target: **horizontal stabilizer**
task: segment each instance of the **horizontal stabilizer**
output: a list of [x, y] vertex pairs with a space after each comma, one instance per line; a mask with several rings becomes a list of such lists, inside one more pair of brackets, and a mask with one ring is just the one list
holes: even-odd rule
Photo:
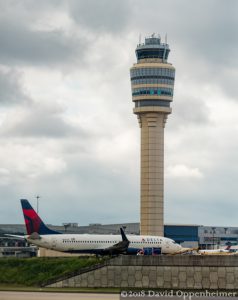
[[15, 235], [9, 234], [4, 234], [4, 236], [6, 236], [10, 238], [21, 239], [22, 240], [26, 239], [26, 236]]

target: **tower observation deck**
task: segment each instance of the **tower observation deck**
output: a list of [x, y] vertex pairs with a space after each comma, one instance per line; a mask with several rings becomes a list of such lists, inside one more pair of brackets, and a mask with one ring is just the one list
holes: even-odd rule
[[168, 114], [172, 112], [170, 105], [173, 99], [173, 93], [175, 74], [175, 68], [167, 61], [170, 50], [168, 43], [161, 43], [161, 37], [153, 35], [145, 39], [145, 43], [137, 45], [136, 52], [137, 61], [130, 70], [132, 93], [132, 99], [135, 105], [133, 111], [137, 116], [141, 130], [141, 188], [140, 223], [140, 231], [142, 235], [164, 235], [164, 129]]

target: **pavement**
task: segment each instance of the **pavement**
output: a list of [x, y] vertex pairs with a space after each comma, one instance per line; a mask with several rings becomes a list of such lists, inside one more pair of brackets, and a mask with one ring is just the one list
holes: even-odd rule
[[195, 299], [204, 300], [233, 300], [238, 299], [235, 294], [228, 297], [221, 297], [217, 296], [207, 297], [196, 295], [198, 296], [192, 295], [188, 295], [186, 294], [177, 296], [173, 295], [164, 296], [160, 295], [149, 297], [142, 295], [139, 296], [135, 295], [129, 295], [125, 296], [125, 295], [120, 296], [119, 294], [91, 293], [71, 293], [39, 292], [32, 292], [0, 291], [0, 300], [77, 300], [124, 300], [128, 299], [132, 300], [145, 300], [149, 299], [151, 300], [155, 299], [160, 300], [197, 300]]
[[105, 294], [99, 293], [101, 294], [87, 293], [57, 293], [49, 292], [51, 293], [45, 292], [10, 292], [0, 291], [0, 300], [77, 300], [101, 300], [119, 300], [120, 296], [117, 294]]

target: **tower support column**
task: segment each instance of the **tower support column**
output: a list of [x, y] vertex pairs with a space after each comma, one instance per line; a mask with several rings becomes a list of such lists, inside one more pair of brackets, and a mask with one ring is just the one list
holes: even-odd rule
[[164, 206], [163, 208], [164, 165], [164, 126], [166, 115], [162, 113], [148, 113], [139, 115], [139, 121], [141, 128], [141, 208], [140, 217], [141, 221], [140, 226], [140, 233], [143, 235], [157, 235], [164, 236], [163, 215]]

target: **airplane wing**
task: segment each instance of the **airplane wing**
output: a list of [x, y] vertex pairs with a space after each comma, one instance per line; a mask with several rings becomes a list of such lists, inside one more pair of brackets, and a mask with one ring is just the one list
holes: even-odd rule
[[9, 234], [4, 234], [4, 236], [11, 238], [13, 238], [23, 240], [31, 239], [32, 240], [37, 240], [41, 239], [41, 237], [38, 233], [34, 232], [30, 235], [24, 235], [24, 236]]
[[122, 237], [122, 241], [119, 242], [110, 247], [104, 249], [103, 252], [104, 254], [108, 254], [112, 255], [115, 254], [119, 254], [126, 253], [127, 250], [129, 246], [130, 242], [127, 238], [125, 233], [123, 229], [121, 228], [120, 227], [120, 232]]

